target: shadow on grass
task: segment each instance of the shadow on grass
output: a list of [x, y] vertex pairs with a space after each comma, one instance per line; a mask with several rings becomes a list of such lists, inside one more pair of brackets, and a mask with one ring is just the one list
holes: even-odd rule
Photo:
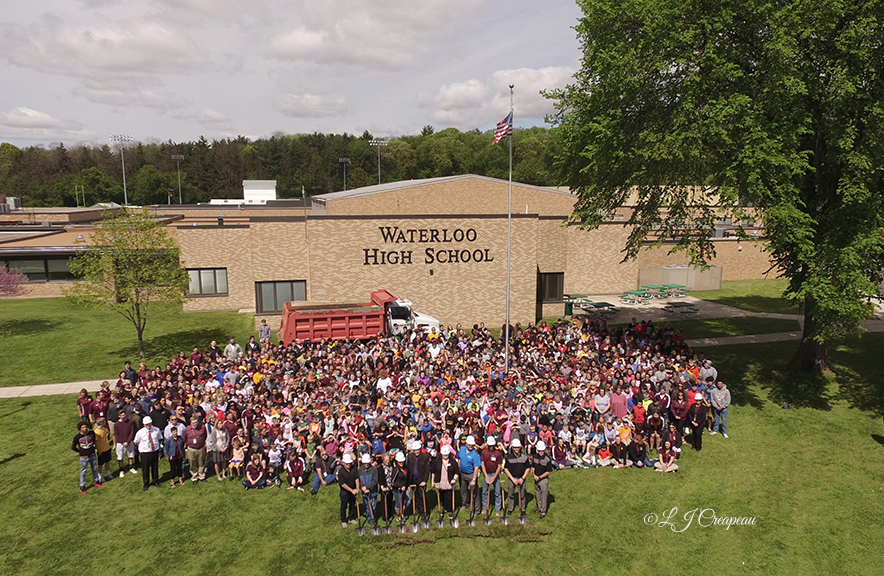
[[14, 414], [20, 412], [24, 410], [31, 405], [32, 401], [24, 401], [20, 406], [20, 407], [7, 413], [0, 415], [0, 418], [5, 418]]
[[884, 436], [883, 436], [876, 434], [872, 434], [871, 437], [877, 442], [883, 446], [884, 446]]
[[761, 312], [791, 314], [803, 314], [803, 304], [795, 303], [790, 303], [789, 301], [779, 297], [771, 297], [756, 295], [746, 295], [744, 296], [731, 296], [719, 298], [710, 298], [709, 301], [739, 309], [755, 312]]
[[879, 357], [881, 347], [884, 343], [884, 333], [867, 333], [859, 337], [851, 337], [829, 344], [829, 362], [838, 384], [837, 397], [847, 402], [850, 407], [873, 413], [879, 416], [884, 416], [884, 368], [880, 363]]
[[44, 333], [52, 330], [57, 327], [57, 324], [46, 320], [34, 319], [13, 319], [11, 320], [0, 320], [0, 335], [5, 337], [34, 335]]
[[774, 372], [769, 378], [761, 383], [762, 387], [766, 389], [771, 400], [778, 404], [786, 403], [795, 408], [809, 408], [827, 411], [831, 409], [832, 394], [828, 391], [832, 379], [822, 375], [800, 375], [787, 372]]
[[[200, 329], [194, 330], [181, 331], [159, 336], [145, 340], [145, 354], [149, 358], [163, 357], [167, 362], [173, 355], [177, 355], [179, 351], [185, 351], [188, 355], [193, 347], [197, 345], [201, 349], [207, 348], [211, 340], [218, 340], [222, 345], [226, 344], [226, 333], [220, 332], [216, 329]], [[134, 345], [123, 347], [111, 353], [124, 358], [138, 358], [139, 352], [136, 339]]]
[[25, 456], [25, 453], [17, 453], [12, 455], [11, 455], [1, 460], [0, 461], [0, 465], [3, 465], [21, 457]]

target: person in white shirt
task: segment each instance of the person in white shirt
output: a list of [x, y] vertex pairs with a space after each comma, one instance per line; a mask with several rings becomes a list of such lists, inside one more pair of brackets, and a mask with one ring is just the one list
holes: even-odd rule
[[163, 442], [163, 436], [161, 431], [152, 425], [152, 418], [149, 416], [145, 416], [142, 421], [143, 427], [136, 434], [133, 441], [139, 451], [142, 468], [143, 480], [143, 490], [147, 491], [151, 484], [155, 486], [159, 486], [159, 476], [158, 472], [159, 456], [159, 450]]

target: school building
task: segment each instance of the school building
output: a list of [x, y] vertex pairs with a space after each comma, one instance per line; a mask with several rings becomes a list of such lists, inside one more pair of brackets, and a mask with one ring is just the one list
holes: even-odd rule
[[[505, 319], [508, 181], [473, 174], [390, 183], [316, 196], [308, 200], [269, 200], [262, 204], [164, 205], [149, 207], [175, 236], [181, 248], [181, 260], [191, 273], [191, 294], [185, 305], [185, 311], [237, 310], [268, 318], [281, 312], [284, 301], [303, 301], [310, 304], [338, 302], [367, 302], [372, 291], [383, 288], [414, 303], [415, 309], [436, 317], [444, 324], [485, 322], [488, 326], [499, 327]], [[567, 190], [512, 183], [511, 321], [524, 323], [564, 314], [564, 294], [614, 294], [635, 288], [661, 268], [686, 265], [683, 254], [669, 255], [667, 246], [642, 251], [637, 260], [621, 263], [628, 230], [623, 227], [630, 207], [624, 207], [594, 231], [565, 223], [577, 198]], [[83, 209], [36, 209], [26, 218], [19, 212], [0, 213], [0, 262], [26, 271], [33, 289], [31, 296], [59, 296], [64, 283], [73, 281], [65, 263], [76, 251], [88, 247], [91, 228], [101, 211]], [[717, 256], [712, 263], [722, 280], [764, 279], [772, 268], [762, 242], [746, 242], [728, 236], [725, 229], [715, 240]]]

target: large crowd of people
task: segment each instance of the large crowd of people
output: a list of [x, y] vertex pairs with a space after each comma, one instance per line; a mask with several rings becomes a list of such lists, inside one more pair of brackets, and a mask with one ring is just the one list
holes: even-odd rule
[[604, 320], [512, 326], [508, 357], [503, 341], [483, 325], [416, 332], [364, 341], [302, 341], [274, 345], [265, 321], [244, 348], [232, 338], [223, 349], [214, 341], [203, 351], [181, 352], [164, 366], [125, 365], [116, 382], [104, 382], [94, 398], [84, 389], [76, 402], [81, 419], [71, 446], [80, 456], [80, 491], [85, 494], [88, 471], [99, 489], [107, 478], [142, 472], [143, 490], [160, 485], [159, 461], [169, 461], [164, 480], [170, 488], [236, 479], [248, 490], [272, 487], [316, 493], [335, 483], [340, 491], [340, 521], [344, 527], [362, 512], [367, 522], [406, 522], [408, 517], [426, 519], [433, 509], [453, 516], [462, 508], [471, 518], [527, 511], [529, 479], [534, 488], [535, 513], [547, 515], [550, 474], [555, 469], [606, 467], [677, 472], [680, 452], [687, 446], [701, 451], [704, 429], [727, 438], [727, 413], [731, 395], [711, 361], [687, 346], [679, 331], [645, 321], [610, 330]]

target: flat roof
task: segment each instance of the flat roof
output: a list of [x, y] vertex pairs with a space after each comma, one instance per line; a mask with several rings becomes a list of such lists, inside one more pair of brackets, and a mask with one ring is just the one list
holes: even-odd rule
[[[432, 178], [392, 182], [318, 195], [312, 196], [314, 200], [324, 202], [347, 199], [405, 189], [420, 187], [434, 184], [454, 182], [469, 179], [477, 179], [507, 185], [508, 180], [494, 178], [472, 174], [465, 174]], [[570, 191], [563, 190], [552, 187], [546, 187], [527, 184], [513, 181], [513, 185], [522, 188], [526, 188], [544, 192], [574, 196]]]

